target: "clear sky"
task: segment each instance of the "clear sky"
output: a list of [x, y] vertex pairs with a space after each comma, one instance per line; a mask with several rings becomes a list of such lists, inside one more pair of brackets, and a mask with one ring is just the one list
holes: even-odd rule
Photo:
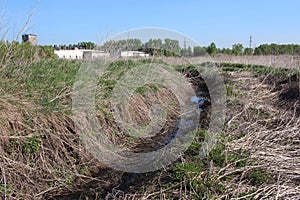
[[[300, 0], [294, 0], [177, 0], [104, 0], [41, 0], [37, 8], [32, 17], [27, 33], [32, 33], [37, 34], [39, 43], [43, 45], [48, 44], [75, 44], [82, 41], [100, 42], [110, 35], [136, 28], [149, 27], [159, 27], [171, 29], [181, 32], [194, 39], [201, 45], [207, 46], [212, 42], [216, 43], [217, 47], [230, 47], [235, 43], [241, 43], [245, 46], [249, 46], [249, 41], [250, 33], [253, 37], [253, 45], [257, 46], [264, 43], [295, 43], [300, 44]], [[26, 18], [38, 0], [0, 0], [0, 4], [2, 12], [1, 23], [3, 27], [10, 28], [10, 37], [16, 35]]]

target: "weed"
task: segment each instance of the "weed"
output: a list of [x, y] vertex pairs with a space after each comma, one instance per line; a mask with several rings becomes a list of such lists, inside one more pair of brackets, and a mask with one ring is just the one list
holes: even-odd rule
[[249, 180], [250, 184], [254, 186], [258, 186], [269, 181], [273, 181], [274, 179], [269, 172], [266, 171], [266, 169], [260, 168], [250, 170], [247, 174], [247, 179]]
[[232, 86], [228, 86], [227, 85], [226, 90], [228, 96], [233, 96], [233, 90]]
[[248, 115], [254, 116], [251, 118], [260, 118], [265, 119], [269, 118], [270, 114], [264, 110], [259, 108], [249, 107], [247, 110]]
[[175, 169], [174, 178], [175, 178], [179, 180], [185, 177], [193, 178], [194, 177], [198, 174], [204, 171], [202, 163], [196, 163], [191, 162], [187, 163], [180, 163], [176, 165]]
[[9, 184], [0, 184], [0, 192], [2, 193], [11, 194], [12, 192], [12, 186]]
[[188, 185], [186, 185], [187, 189], [195, 191], [194, 192], [192, 196], [194, 197], [192, 198], [203, 199], [208, 199], [212, 198], [214, 194], [220, 194], [225, 192], [225, 187], [213, 176], [209, 176], [206, 170], [205, 165], [204, 163], [200, 162], [201, 163], [190, 162], [188, 163], [181, 163], [176, 165], [174, 174], [175, 178], [175, 180], [180, 181], [185, 181], [191, 183]]
[[89, 170], [87, 166], [80, 168], [79, 173], [80, 174], [85, 175], [89, 175]]
[[71, 185], [75, 179], [75, 176], [72, 174], [67, 174], [65, 178], [65, 182], [67, 185]]
[[159, 89], [157, 86], [153, 85], [145, 85], [145, 86], [137, 88], [135, 92], [139, 94], [143, 95], [153, 92], [157, 92]]
[[225, 148], [225, 144], [221, 142], [220, 142], [214, 146], [214, 147], [210, 152], [208, 158], [209, 160], [213, 161], [214, 165], [219, 167], [223, 167], [226, 163], [225, 164], [226, 159]]
[[39, 137], [35, 136], [32, 137], [28, 138], [23, 142], [24, 153], [25, 152], [27, 154], [34, 154], [39, 150], [40, 144], [41, 142]]

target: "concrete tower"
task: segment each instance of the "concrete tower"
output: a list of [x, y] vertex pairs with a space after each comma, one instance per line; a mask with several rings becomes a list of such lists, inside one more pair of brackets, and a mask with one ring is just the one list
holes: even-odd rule
[[32, 44], [30, 45], [37, 46], [37, 35], [33, 34], [26, 34], [22, 35], [22, 42], [29, 42]]

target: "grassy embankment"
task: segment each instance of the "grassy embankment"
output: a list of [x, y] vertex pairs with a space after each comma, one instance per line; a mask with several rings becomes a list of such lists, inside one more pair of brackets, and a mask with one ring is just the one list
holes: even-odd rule
[[[95, 160], [85, 151], [75, 130], [71, 110], [71, 95], [75, 77], [81, 63], [77, 61], [55, 60], [38, 61], [28, 66], [7, 66], [1, 70], [0, 79], [1, 106], [0, 123], [1, 130], [0, 139], [1, 162], [0, 192], [1, 196], [30, 199], [37, 198], [47, 199], [52, 198], [80, 198], [88, 197], [92, 199], [108, 197], [126, 199], [156, 198], [169, 199], [173, 198], [184, 199], [210, 199], [214, 198], [235, 199], [281, 198], [295, 197], [300, 194], [299, 185], [299, 74], [297, 70], [274, 69], [260, 66], [221, 64], [227, 91], [227, 117], [223, 134], [215, 147], [206, 159], [199, 159], [199, 153], [209, 120], [209, 104], [206, 108], [206, 118], [202, 118], [200, 122], [201, 127], [189, 149], [177, 162], [165, 169], [151, 173], [138, 175], [118, 172], [107, 167]], [[122, 131], [115, 122], [110, 111], [110, 95], [117, 81], [126, 71], [142, 62], [147, 63], [151, 60], [141, 61], [119, 61], [109, 65], [109, 70], [99, 81], [97, 108], [98, 118], [111, 135], [119, 132], [119, 144], [133, 147], [141, 141], [132, 140], [128, 135], [122, 135]], [[155, 96], [152, 100], [156, 101], [163, 96], [168, 96], [163, 102], [175, 101], [165, 107], [171, 110], [166, 129], [173, 125], [177, 115], [176, 108], [177, 103], [173, 95], [163, 88], [149, 86], [139, 88], [132, 104], [146, 107], [142, 114], [138, 112], [140, 108], [132, 110], [135, 120], [142, 125], [148, 123], [148, 118], [144, 116], [149, 108], [148, 97]], [[180, 71], [183, 66], [174, 66]], [[189, 71], [193, 70], [193, 66], [189, 66]]]

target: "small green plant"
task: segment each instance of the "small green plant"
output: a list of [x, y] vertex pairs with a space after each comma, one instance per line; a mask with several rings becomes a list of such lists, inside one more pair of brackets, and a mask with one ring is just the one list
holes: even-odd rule
[[0, 184], [0, 193], [2, 193], [11, 194], [12, 192], [12, 186], [9, 184]]
[[242, 98], [242, 97], [247, 95], [242, 93], [233, 85], [228, 85], [227, 87], [226, 85], [226, 90], [227, 96], [232, 97], [238, 98]]
[[197, 129], [196, 135], [194, 139], [185, 153], [186, 155], [191, 156], [192, 156], [198, 159], [199, 157], [199, 153], [201, 150], [202, 146], [202, 142], [203, 142], [206, 135], [207, 134], [205, 130], [199, 129], [198, 131]]
[[145, 85], [145, 86], [137, 88], [135, 92], [139, 94], [144, 95], [148, 93], [155, 92], [157, 92], [159, 88], [157, 86], [153, 85]]
[[247, 173], [247, 179], [249, 180], [250, 184], [254, 186], [258, 186], [269, 181], [270, 181], [274, 180], [270, 173], [265, 170], [267, 169], [260, 168], [256, 168], [251, 170]]
[[66, 177], [65, 182], [67, 185], [71, 185], [75, 179], [75, 176], [72, 174], [67, 174]]
[[39, 150], [40, 144], [41, 142], [39, 137], [35, 136], [32, 137], [28, 138], [23, 142], [24, 153], [25, 152], [27, 154], [34, 154]]
[[206, 168], [207, 168], [206, 164], [203, 162], [189, 162], [187, 163], [181, 163], [177, 164], [174, 170], [173, 174], [176, 181], [185, 181], [190, 183], [190, 185], [187, 185], [187, 189], [192, 190], [193, 192], [193, 198], [198, 199], [208, 199], [212, 198], [214, 194], [220, 194], [225, 192], [225, 187], [213, 176], [209, 176]]
[[207, 180], [199, 179], [194, 179], [192, 183], [193, 189], [197, 191], [197, 193], [193, 195], [195, 197], [193, 198], [202, 199], [209, 199], [213, 198], [213, 195], [216, 194], [221, 194], [225, 192], [226, 190], [226, 189], [215, 177], [211, 176], [206, 179]]
[[181, 179], [185, 177], [193, 178], [195, 176], [203, 171], [203, 164], [201, 163], [187, 162], [189, 163], [180, 163], [176, 165], [175, 170], [175, 178], [177, 179]]
[[34, 168], [36, 167], [36, 164], [34, 163], [29, 163], [29, 167]]
[[80, 168], [79, 173], [83, 175], [89, 175], [89, 168], [87, 166], [83, 166], [85, 167]]
[[233, 87], [231, 86], [227, 86], [226, 89], [227, 95], [229, 96], [233, 96]]
[[226, 159], [225, 144], [221, 142], [218, 142], [210, 152], [208, 158], [209, 160], [213, 161], [214, 165], [219, 167], [223, 167], [226, 163], [225, 164]]
[[259, 108], [249, 107], [247, 111], [249, 115], [254, 116], [251, 118], [260, 118], [265, 119], [269, 118], [270, 114], [264, 110]]

